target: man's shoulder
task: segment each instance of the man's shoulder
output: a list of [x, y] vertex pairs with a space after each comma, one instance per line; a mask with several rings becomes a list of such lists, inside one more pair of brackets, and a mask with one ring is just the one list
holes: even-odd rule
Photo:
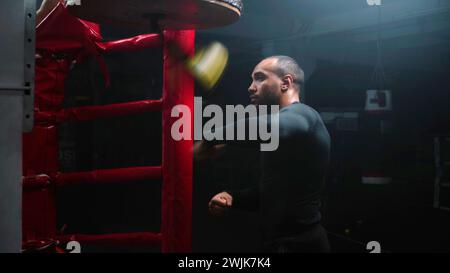
[[314, 108], [306, 104], [302, 103], [298, 103], [298, 104], [293, 105], [299, 108], [300, 114], [307, 116], [309, 116], [312, 118], [316, 119], [319, 114], [318, 113]]
[[329, 137], [327, 130], [319, 113], [313, 108], [305, 104], [296, 104], [291, 107], [285, 111], [280, 116], [280, 138], [286, 140], [296, 140], [301, 139], [305, 141], [309, 139], [316, 139], [318, 136], [323, 137]]
[[290, 120], [291, 119], [297, 120], [301, 121], [306, 122], [310, 125], [311, 124], [315, 124], [318, 119], [320, 119], [320, 116], [316, 110], [310, 106], [307, 105], [302, 103], [295, 103], [286, 108], [286, 111], [282, 111], [281, 114]]
[[315, 126], [318, 119], [318, 115], [316, 111], [311, 107], [307, 105], [301, 103], [298, 103], [291, 105], [285, 109], [280, 112], [280, 129], [286, 132], [293, 133], [307, 133], [311, 127]]

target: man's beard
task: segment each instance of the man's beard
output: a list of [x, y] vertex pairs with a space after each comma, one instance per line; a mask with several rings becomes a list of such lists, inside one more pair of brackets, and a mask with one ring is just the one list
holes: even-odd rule
[[260, 91], [262, 91], [258, 98], [257, 103], [259, 105], [278, 105], [279, 103], [279, 99], [278, 95], [274, 92], [270, 91], [270, 89], [268, 88], [266, 89]]

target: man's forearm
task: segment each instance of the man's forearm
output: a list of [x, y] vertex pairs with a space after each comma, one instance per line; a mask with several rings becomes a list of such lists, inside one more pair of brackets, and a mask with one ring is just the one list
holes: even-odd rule
[[[242, 119], [219, 128], [215, 128], [214, 132], [210, 131], [205, 132], [204, 136], [204, 140], [207, 144], [212, 146], [217, 145], [225, 144], [229, 145], [242, 146], [255, 146], [260, 145], [263, 141], [258, 136], [258, 132], [251, 132], [255, 135], [250, 139], [250, 127], [258, 128], [259, 119], [255, 117], [251, 118]], [[254, 124], [251, 126], [252, 122]]]
[[242, 190], [234, 191], [227, 191], [232, 197], [233, 195], [233, 207], [237, 209], [240, 209], [250, 211], [258, 211], [259, 207], [259, 188], [257, 187], [253, 187], [251, 188], [247, 188]]

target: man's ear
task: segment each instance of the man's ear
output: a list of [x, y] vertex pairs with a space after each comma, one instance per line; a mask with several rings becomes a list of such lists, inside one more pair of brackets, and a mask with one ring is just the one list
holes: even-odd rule
[[288, 74], [284, 76], [283, 75], [281, 88], [283, 92], [287, 91], [288, 90], [292, 87], [293, 83], [294, 80], [292, 75]]

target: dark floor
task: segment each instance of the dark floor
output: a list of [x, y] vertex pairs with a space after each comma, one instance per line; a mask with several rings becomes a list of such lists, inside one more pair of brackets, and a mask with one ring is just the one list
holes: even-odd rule
[[[380, 243], [382, 252], [450, 252], [450, 211], [432, 208], [433, 187], [425, 182], [392, 181], [390, 185], [370, 185], [358, 184], [344, 186], [332, 189], [325, 198], [323, 223], [327, 230], [333, 252], [369, 252], [366, 248], [369, 241], [376, 241]], [[256, 214], [241, 212], [235, 212], [222, 218], [207, 217], [206, 204], [202, 211], [198, 210], [194, 219], [194, 251], [205, 252], [249, 252], [258, 251], [259, 234], [258, 229], [258, 218]]]

